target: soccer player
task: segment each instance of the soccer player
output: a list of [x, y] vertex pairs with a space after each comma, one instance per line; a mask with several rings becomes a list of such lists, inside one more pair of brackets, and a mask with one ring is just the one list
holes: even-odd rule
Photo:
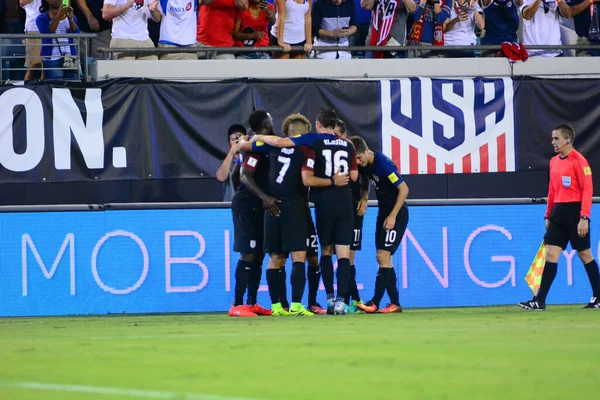
[[[356, 149], [357, 157], [360, 173], [368, 175], [375, 185], [379, 211], [377, 217], [375, 238], [377, 249], [376, 256], [379, 268], [376, 278], [374, 297], [365, 304], [357, 304], [359, 308], [368, 313], [378, 312], [382, 313], [391, 313], [402, 312], [397, 285], [396, 273], [392, 264], [392, 256], [397, 249], [404, 235], [409, 219], [408, 207], [405, 202], [409, 192], [408, 187], [400, 175], [394, 163], [382, 153], [372, 151], [368, 148], [366, 142], [360, 137], [354, 136], [350, 138]], [[380, 310], [379, 305], [386, 289], [390, 298], [390, 305]]]
[[[350, 246], [350, 256], [349, 254], [351, 272], [350, 270], [349, 298], [347, 300], [351, 313], [355, 313], [360, 310], [356, 305], [363, 304], [358, 291], [356, 279], [355, 254], [356, 250], [361, 250], [362, 238], [362, 231], [364, 215], [366, 213], [369, 189], [369, 182], [368, 177], [359, 175], [359, 179], [349, 182], [355, 207], [354, 224], [352, 232], [352, 242]], [[347, 138], [347, 126], [343, 120], [338, 119], [334, 133], [340, 137]], [[352, 303], [348, 302], [352, 297]]]
[[[322, 108], [317, 115], [316, 128], [318, 133], [310, 133], [289, 138], [281, 138], [260, 135], [253, 138], [252, 141], [262, 141], [275, 147], [309, 146], [314, 152], [314, 159], [312, 163], [307, 162], [307, 166], [314, 164], [313, 170], [306, 169], [302, 171], [302, 179], [305, 185], [311, 188], [311, 199], [315, 204], [317, 232], [321, 247], [321, 270], [324, 281], [326, 273], [334, 274], [331, 259], [333, 242], [335, 243], [338, 260], [337, 278], [338, 294], [334, 304], [334, 314], [346, 314], [349, 310], [344, 301], [347, 295], [350, 275], [350, 267], [349, 254], [352, 237], [352, 229], [354, 217], [354, 209], [348, 179], [356, 180], [358, 175], [354, 147], [350, 141], [337, 137], [333, 132], [338, 119], [335, 111], [329, 108]], [[333, 298], [329, 298], [328, 303], [333, 302]]]
[[[308, 267], [307, 271], [308, 285], [308, 310], [315, 314], [324, 315], [327, 311], [316, 301], [321, 273], [319, 268], [318, 249], [318, 241], [311, 212], [308, 203], [308, 195], [306, 201], [306, 219], [308, 226], [307, 249], [307, 255]], [[312, 126], [309, 120], [303, 114], [292, 114], [285, 119], [282, 125], [282, 133], [288, 137], [305, 134], [311, 131]]]
[[573, 249], [578, 251], [579, 256], [585, 267], [593, 292], [593, 296], [588, 304], [583, 308], [600, 308], [600, 276], [598, 266], [590, 250], [590, 238], [589, 221], [592, 202], [593, 187], [591, 170], [587, 161], [580, 153], [573, 148], [575, 136], [575, 132], [572, 126], [565, 124], [560, 124], [552, 132], [552, 144], [557, 155], [550, 160], [550, 176], [547, 206], [545, 217], [546, 232], [544, 238], [546, 250], [546, 259], [541, 282], [537, 295], [530, 301], [519, 302], [519, 306], [528, 310], [546, 310], [546, 301], [548, 293], [557, 273], [557, 264], [561, 253], [566, 246], [570, 242]]
[[[234, 251], [241, 253], [237, 266], [235, 276], [235, 295], [234, 302], [229, 311], [229, 316], [239, 316], [250, 317], [260, 315], [271, 315], [271, 311], [256, 304], [256, 299], [262, 273], [262, 265], [264, 257], [263, 248], [263, 222], [265, 209], [272, 215], [279, 215], [279, 210], [276, 199], [264, 193], [267, 187], [269, 163], [268, 154], [247, 153], [244, 159], [241, 172], [241, 185], [234, 195], [232, 202], [232, 211], [234, 223]], [[249, 122], [250, 128], [257, 134], [274, 135], [272, 118], [266, 110], [257, 110], [250, 115]], [[243, 297], [248, 288], [247, 304], [243, 305]]]
[[[310, 155], [311, 149], [304, 146], [293, 148], [283, 148], [273, 147], [261, 141], [254, 141], [252, 145], [252, 152], [268, 153], [270, 162], [269, 175], [269, 193], [280, 201], [279, 206], [280, 216], [265, 215], [265, 252], [269, 254], [271, 259], [267, 273], [267, 279], [272, 302], [272, 315], [286, 315], [279, 300], [281, 283], [277, 281], [281, 275], [277, 269], [281, 268], [282, 262], [290, 252], [293, 264], [291, 276], [292, 292], [292, 303], [289, 311], [290, 315], [310, 316], [315, 315], [303, 307], [301, 303], [306, 283], [306, 277], [307, 239], [309, 235], [309, 228], [306, 213], [307, 203], [306, 198], [307, 190], [302, 181], [302, 170], [311, 169], [314, 157]], [[339, 184], [347, 184], [342, 177], [338, 177]]]

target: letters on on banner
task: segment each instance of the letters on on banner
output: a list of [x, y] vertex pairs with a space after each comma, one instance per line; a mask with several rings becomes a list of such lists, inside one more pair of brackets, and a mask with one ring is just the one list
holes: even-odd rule
[[513, 81], [509, 78], [490, 80], [471, 79], [453, 80], [438, 80], [426, 78], [405, 79], [381, 81], [382, 138], [381, 143], [382, 151], [396, 163], [401, 174], [426, 174], [512, 172], [516, 169], [514, 108], [513, 103]]

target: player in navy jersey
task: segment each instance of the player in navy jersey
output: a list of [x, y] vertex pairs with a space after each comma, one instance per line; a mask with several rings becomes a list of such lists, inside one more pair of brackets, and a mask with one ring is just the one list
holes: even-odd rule
[[[241, 253], [237, 266], [235, 276], [235, 295], [234, 302], [229, 312], [229, 316], [246, 316], [271, 315], [271, 311], [256, 304], [256, 298], [262, 274], [262, 265], [264, 257], [263, 248], [263, 217], [265, 208], [271, 215], [279, 215], [279, 210], [276, 199], [266, 194], [268, 178], [269, 165], [268, 154], [259, 154], [250, 152], [246, 154], [242, 165], [241, 176], [241, 186], [235, 194], [232, 201], [232, 211], [234, 223], [234, 251]], [[249, 125], [256, 134], [273, 135], [273, 125], [271, 116], [264, 110], [257, 110], [249, 116]], [[247, 305], [243, 305], [243, 297], [247, 287], [248, 291]]]
[[[307, 271], [308, 285], [308, 310], [318, 315], [326, 314], [326, 312], [316, 300], [317, 296], [321, 273], [319, 268], [318, 249], [318, 240], [311, 212], [308, 203], [308, 195], [305, 202], [306, 219], [308, 226], [307, 247], [307, 255], [308, 267]], [[282, 133], [288, 137], [292, 137], [298, 135], [307, 133], [311, 131], [312, 126], [308, 119], [302, 114], [290, 114], [284, 121], [282, 125]]]
[[312, 150], [304, 146], [289, 148], [283, 148], [273, 147], [261, 141], [253, 141], [252, 146], [252, 152], [269, 154], [269, 171], [268, 190], [270, 195], [278, 199], [280, 215], [265, 215], [264, 220], [265, 253], [270, 255], [269, 267], [267, 271], [267, 278], [272, 304], [272, 314], [278, 316], [288, 314], [283, 308], [280, 302], [280, 269], [290, 252], [293, 264], [291, 276], [292, 290], [292, 303], [289, 311], [290, 315], [312, 316], [314, 314], [303, 307], [301, 303], [306, 283], [306, 274], [307, 240], [309, 233], [308, 221], [306, 217], [307, 197], [307, 190], [302, 181], [302, 170], [307, 169], [311, 170], [314, 158], [311, 154]]
[[[359, 311], [358, 304], [363, 304], [358, 289], [356, 279], [355, 254], [356, 250], [361, 250], [362, 238], [362, 231], [364, 215], [367, 210], [367, 205], [369, 190], [369, 182], [368, 177], [359, 175], [358, 180], [349, 182], [351, 188], [355, 211], [354, 219], [354, 223], [352, 231], [352, 242], [350, 246], [350, 252], [349, 256], [350, 262], [350, 279], [347, 303], [352, 314]], [[343, 120], [338, 120], [334, 131], [339, 137], [347, 138], [347, 126]], [[353, 301], [350, 303], [350, 298]]]
[[377, 249], [377, 261], [379, 265], [375, 286], [375, 292], [372, 300], [365, 304], [358, 304], [359, 308], [368, 313], [375, 313], [379, 308], [379, 304], [386, 290], [390, 298], [390, 304], [378, 312], [387, 313], [401, 312], [396, 274], [392, 264], [392, 256], [399, 246], [407, 226], [409, 217], [408, 208], [405, 202], [409, 191], [408, 187], [400, 175], [394, 163], [382, 153], [370, 151], [364, 140], [356, 135], [350, 138], [356, 149], [360, 174], [366, 174], [374, 184], [378, 201], [378, 212], [375, 237]]
[[[317, 231], [321, 247], [321, 271], [325, 282], [327, 273], [333, 274], [331, 259], [333, 243], [335, 243], [338, 260], [337, 279], [338, 295], [334, 305], [334, 312], [339, 315], [348, 313], [348, 307], [344, 301], [347, 296], [350, 273], [349, 251], [352, 240], [352, 231], [354, 216], [354, 210], [351, 192], [348, 182], [349, 177], [353, 180], [357, 179], [358, 173], [354, 147], [350, 141], [336, 136], [333, 131], [338, 119], [334, 110], [327, 108], [322, 108], [317, 115], [316, 128], [318, 133], [310, 133], [289, 138], [282, 138], [260, 135], [254, 137], [252, 141], [262, 141], [275, 147], [282, 147], [309, 146], [314, 152], [314, 166], [313, 171], [306, 170], [302, 171], [302, 178], [305, 185], [311, 187], [311, 199], [315, 204]], [[328, 293], [328, 306], [333, 302], [330, 293]]]

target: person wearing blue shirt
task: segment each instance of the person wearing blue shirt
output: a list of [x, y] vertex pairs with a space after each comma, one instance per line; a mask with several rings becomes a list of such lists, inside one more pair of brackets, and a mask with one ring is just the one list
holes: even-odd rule
[[[589, 39], [589, 34], [591, 22], [591, 18], [590, 7], [592, 3], [588, 0], [564, 0], [571, 8], [571, 16], [573, 17], [575, 30], [578, 37], [576, 44], [581, 45], [598, 44]], [[576, 50], [576, 56], [598, 56], [598, 50]]]
[[[73, 39], [59, 38], [43, 38], [42, 41], [43, 46], [40, 55], [43, 57], [44, 79], [76, 79], [79, 75], [79, 69], [78, 65], [68, 65], [73, 61], [72, 57], [77, 55], [76, 49], [73, 44]], [[42, 0], [42, 4], [40, 8], [40, 15], [37, 16], [36, 22], [38, 29], [41, 34], [47, 34], [54, 33], [58, 35], [70, 33], [81, 33], [71, 7], [64, 7], [61, 0]]]
[[[379, 152], [371, 151], [364, 140], [357, 135], [350, 138], [356, 150], [356, 156], [360, 174], [367, 176], [375, 186], [378, 203], [378, 212], [375, 236], [377, 251], [376, 256], [379, 268], [376, 278], [375, 291], [373, 299], [365, 304], [358, 304], [359, 308], [368, 313], [378, 312], [382, 313], [393, 313], [402, 312], [397, 285], [396, 273], [392, 264], [392, 255], [396, 252], [403, 237], [409, 220], [408, 208], [405, 202], [409, 192], [408, 186], [401, 177], [395, 164], [386, 156]], [[379, 305], [386, 289], [390, 298], [390, 305], [380, 310]]]
[[[518, 13], [518, 8], [522, 5], [522, 0], [483, 0], [482, 3], [484, 11], [485, 25], [485, 34], [481, 40], [481, 45], [498, 45], [504, 42], [518, 42], [517, 36], [517, 32], [520, 23]], [[496, 51], [494, 50], [481, 52], [483, 56], [496, 56]]]

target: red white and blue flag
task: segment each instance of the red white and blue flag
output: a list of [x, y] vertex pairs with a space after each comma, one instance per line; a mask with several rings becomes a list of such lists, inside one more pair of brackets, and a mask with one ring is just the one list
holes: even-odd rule
[[430, 174], [507, 172], [516, 171], [515, 150], [514, 91], [511, 79], [469, 79], [447, 80], [423, 78], [396, 80], [381, 80], [382, 131], [382, 151], [395, 162], [401, 174]]

